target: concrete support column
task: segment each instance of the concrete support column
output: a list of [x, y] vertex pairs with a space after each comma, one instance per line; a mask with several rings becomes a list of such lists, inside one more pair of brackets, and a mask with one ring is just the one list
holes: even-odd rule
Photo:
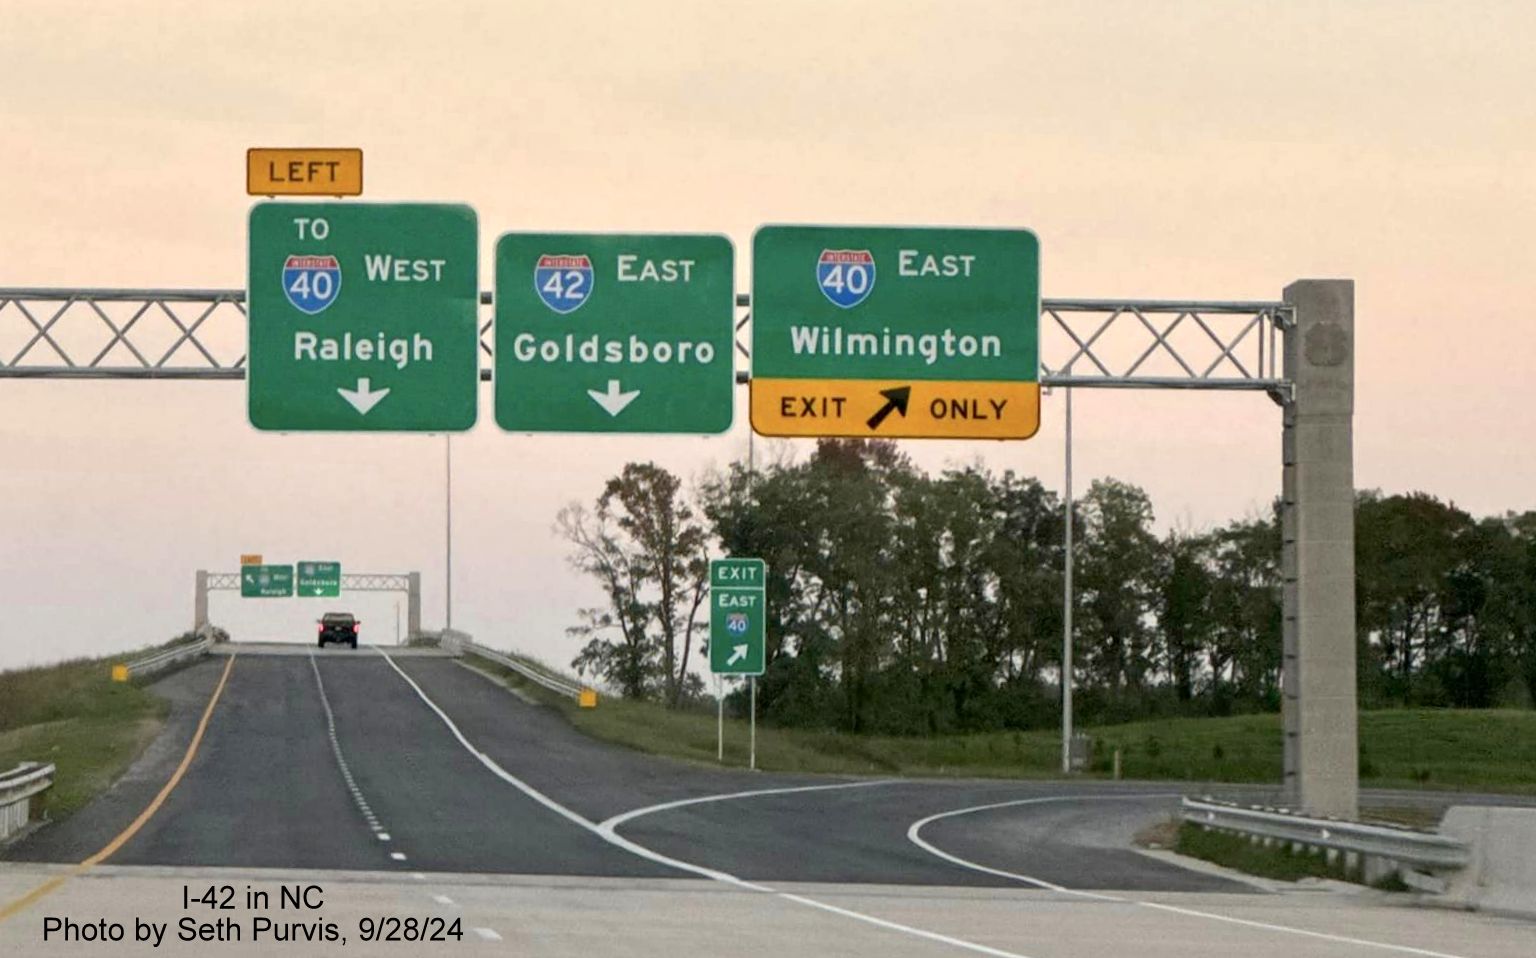
[[1358, 815], [1358, 768], [1355, 603], [1353, 446], [1354, 370], [1354, 285], [1352, 280], [1303, 280], [1286, 287], [1283, 300], [1295, 309], [1295, 325], [1285, 337], [1284, 376], [1296, 386], [1293, 400], [1285, 411], [1283, 432], [1282, 535], [1285, 773], [1288, 794], [1306, 813], [1354, 818]]
[[193, 631], [200, 631], [208, 627], [208, 572], [204, 570], [196, 570], [195, 577], [194, 617]]
[[410, 572], [408, 577], [407, 628], [407, 639], [413, 639], [421, 634], [421, 576], [419, 572]]

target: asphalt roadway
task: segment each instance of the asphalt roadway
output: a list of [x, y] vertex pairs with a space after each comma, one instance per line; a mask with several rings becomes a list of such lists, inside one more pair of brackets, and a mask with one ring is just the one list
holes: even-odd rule
[[[66, 868], [97, 853], [135, 820], [177, 769], [228, 659], [213, 657], [158, 684], [173, 706], [166, 731], [122, 781], [89, 808], [6, 849], [0, 871], [0, 908], [57, 875], [70, 877], [0, 923], [4, 953], [359, 954], [361, 918], [412, 914], [462, 918], [463, 941], [370, 946], [388, 954], [760, 955], [811, 947], [821, 954], [1060, 956], [1091, 955], [1536, 955], [1536, 926], [1471, 914], [1405, 908], [1402, 897], [1324, 883], [1284, 892], [1131, 848], [1135, 831], [1172, 813], [1179, 790], [1163, 785], [837, 779], [725, 770], [655, 758], [578, 735], [555, 711], [529, 703], [449, 657], [364, 649], [319, 652], [292, 648], [240, 652], [184, 775], [159, 808], [102, 865]], [[228, 943], [102, 944], [43, 937], [47, 918], [169, 921], [218, 919], [182, 902], [182, 886], [275, 887], [286, 880], [324, 885], [325, 915], [352, 943], [250, 942]], [[247, 923], [257, 908], [229, 913]]]

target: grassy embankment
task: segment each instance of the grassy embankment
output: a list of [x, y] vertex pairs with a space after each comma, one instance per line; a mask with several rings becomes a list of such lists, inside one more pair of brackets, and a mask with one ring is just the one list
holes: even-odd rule
[[[1450, 788], [1536, 794], [1536, 711], [1382, 710], [1360, 714], [1361, 783], [1371, 787]], [[874, 775], [1043, 778], [1059, 774], [1059, 732], [1055, 729], [922, 737], [855, 736], [831, 731], [768, 728], [758, 724], [757, 765], [766, 770]], [[1242, 783], [1277, 783], [1281, 777], [1282, 741], [1278, 714], [1223, 718], [1156, 720], [1085, 729], [1097, 740], [1090, 775], [1108, 777], [1115, 748], [1122, 751], [1122, 775], [1128, 779]], [[487, 670], [506, 675], [522, 689], [560, 709], [577, 728], [596, 738], [641, 750], [701, 762], [716, 762], [716, 720], [712, 711], [671, 711], [652, 704], [604, 697], [597, 709], [585, 710], [483, 661]], [[726, 720], [726, 764], [746, 765], [748, 743], [747, 722]]]
[[76, 660], [54, 665], [0, 673], [0, 771], [7, 771], [23, 761], [53, 762], [57, 767], [54, 786], [34, 800], [34, 815], [60, 819], [81, 807], [116, 780], [159, 732], [168, 708], [165, 702], [134, 683], [115, 683], [110, 680], [111, 665], [123, 658]]
[[1360, 882], [1360, 871], [1346, 869], [1341, 857], [1330, 863], [1323, 853], [1295, 852], [1286, 846], [1267, 846], [1252, 843], [1245, 837], [1206, 830], [1185, 822], [1177, 828], [1177, 837], [1174, 847], [1179, 853], [1208, 861], [1249, 874], [1276, 880], [1292, 882], [1311, 877]]

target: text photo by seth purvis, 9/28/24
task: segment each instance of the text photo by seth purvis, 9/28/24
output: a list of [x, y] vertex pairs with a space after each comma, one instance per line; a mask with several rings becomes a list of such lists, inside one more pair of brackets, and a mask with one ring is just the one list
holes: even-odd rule
[[365, 915], [352, 921], [350, 928], [322, 916], [327, 894], [321, 885], [298, 882], [263, 888], [252, 885], [217, 884], [199, 888], [181, 885], [178, 917], [135, 916], [127, 920], [47, 914], [41, 921], [41, 939], [45, 944], [76, 943], [141, 943], [156, 949], [169, 942], [196, 943], [284, 944], [297, 945], [398, 942], [402, 944], [463, 941], [462, 918], [440, 915]]

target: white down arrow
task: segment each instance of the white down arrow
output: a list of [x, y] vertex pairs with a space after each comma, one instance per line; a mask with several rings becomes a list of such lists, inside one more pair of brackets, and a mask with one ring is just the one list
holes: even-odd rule
[[372, 391], [370, 378], [362, 377], [357, 380], [355, 389], [338, 388], [337, 392], [362, 415], [365, 415], [389, 394], [391, 390], [387, 388]]
[[587, 390], [588, 395], [613, 417], [617, 416], [640, 394], [639, 390], [620, 392], [620, 382], [616, 380], [608, 380], [606, 393], [593, 389]]

